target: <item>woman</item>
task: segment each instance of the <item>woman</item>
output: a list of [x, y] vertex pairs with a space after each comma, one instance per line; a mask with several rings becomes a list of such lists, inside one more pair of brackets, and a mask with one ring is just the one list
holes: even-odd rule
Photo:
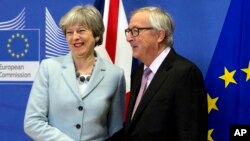
[[94, 141], [104, 140], [122, 127], [123, 117], [123, 109], [125, 89], [125, 82], [123, 70], [104, 60], [94, 51], [94, 47], [102, 44], [104, 28], [102, 18], [98, 10], [92, 6], [88, 5], [86, 6], [76, 6], [63, 16], [60, 22], [60, 26], [65, 35], [70, 51], [66, 56], [47, 59], [43, 60], [36, 78], [33, 84], [27, 106], [24, 122], [24, 130], [33, 140], [54, 141], [83, 141], [96, 140]]

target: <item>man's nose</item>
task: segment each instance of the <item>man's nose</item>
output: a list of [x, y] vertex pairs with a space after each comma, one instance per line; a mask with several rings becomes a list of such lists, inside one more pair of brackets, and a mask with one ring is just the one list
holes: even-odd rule
[[131, 32], [129, 32], [126, 34], [126, 38], [127, 42], [129, 42], [133, 40], [133, 37]]

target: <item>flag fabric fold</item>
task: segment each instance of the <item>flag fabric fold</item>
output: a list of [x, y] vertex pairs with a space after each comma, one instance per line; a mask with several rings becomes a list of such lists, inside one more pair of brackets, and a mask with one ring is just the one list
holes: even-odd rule
[[110, 0], [103, 1], [97, 0], [96, 0], [94, 4], [100, 11], [103, 15], [103, 19], [105, 27], [104, 38], [103, 44], [100, 46], [96, 48], [96, 50], [104, 59], [108, 60], [118, 66], [124, 70], [124, 72], [126, 83], [125, 107], [124, 117], [126, 117], [126, 115], [127, 107], [130, 96], [130, 79], [132, 63], [132, 50], [129, 44], [126, 40], [126, 38], [124, 32], [125, 28], [127, 28], [128, 24], [122, 0], [112, 0], [112, 4]]
[[246, 124], [250, 124], [250, 78], [250, 9], [250, 0], [232, 0], [225, 20], [221, 34], [208, 70], [205, 81], [208, 92], [208, 113], [209, 121], [208, 140], [221, 141], [229, 141], [230, 126], [235, 124], [238, 125]]

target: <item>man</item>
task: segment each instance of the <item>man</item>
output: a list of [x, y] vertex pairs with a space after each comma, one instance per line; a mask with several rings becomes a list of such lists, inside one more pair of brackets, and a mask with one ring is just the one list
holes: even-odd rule
[[[207, 98], [202, 74], [199, 69], [193, 63], [176, 53], [173, 48], [173, 35], [174, 27], [173, 22], [169, 14], [158, 8], [154, 7], [144, 7], [133, 12], [129, 23], [129, 27], [125, 30], [127, 40], [131, 45], [133, 52], [133, 56], [142, 62], [135, 70], [132, 74], [131, 85], [131, 95], [126, 120], [123, 131], [124, 136], [126, 141], [181, 141], [203, 141], [207, 140]], [[148, 74], [142, 74], [146, 70]]]

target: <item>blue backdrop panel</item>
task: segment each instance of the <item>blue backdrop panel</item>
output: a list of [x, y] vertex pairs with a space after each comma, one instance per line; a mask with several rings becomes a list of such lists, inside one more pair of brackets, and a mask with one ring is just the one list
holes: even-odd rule
[[[32, 83], [32, 81], [24, 80], [14, 77], [10, 80], [4, 79], [1, 74], [9, 70], [3, 66], [12, 66], [20, 63], [25, 64], [31, 62], [34, 66], [34, 72], [37, 68], [36, 64], [45, 58], [66, 54], [68, 50], [64, 37], [58, 26], [59, 21], [62, 15], [75, 5], [82, 4], [94, 4], [102, 1], [88, 0], [52, 0], [48, 1], [44, 0], [29, 1], [11, 0], [1, 0], [0, 8], [0, 141], [24, 141], [31, 140], [23, 133], [23, 119], [27, 101]], [[215, 1], [195, 0], [163, 0], [127, 0], [123, 2], [126, 15], [129, 21], [129, 16], [132, 10], [144, 6], [158, 6], [168, 11], [172, 14], [176, 27], [174, 35], [174, 47], [179, 53], [193, 61], [200, 67], [205, 77], [208, 68], [222, 28], [230, 2], [230, 0], [219, 0]], [[23, 65], [27, 69], [23, 69], [28, 72], [32, 70]]]

